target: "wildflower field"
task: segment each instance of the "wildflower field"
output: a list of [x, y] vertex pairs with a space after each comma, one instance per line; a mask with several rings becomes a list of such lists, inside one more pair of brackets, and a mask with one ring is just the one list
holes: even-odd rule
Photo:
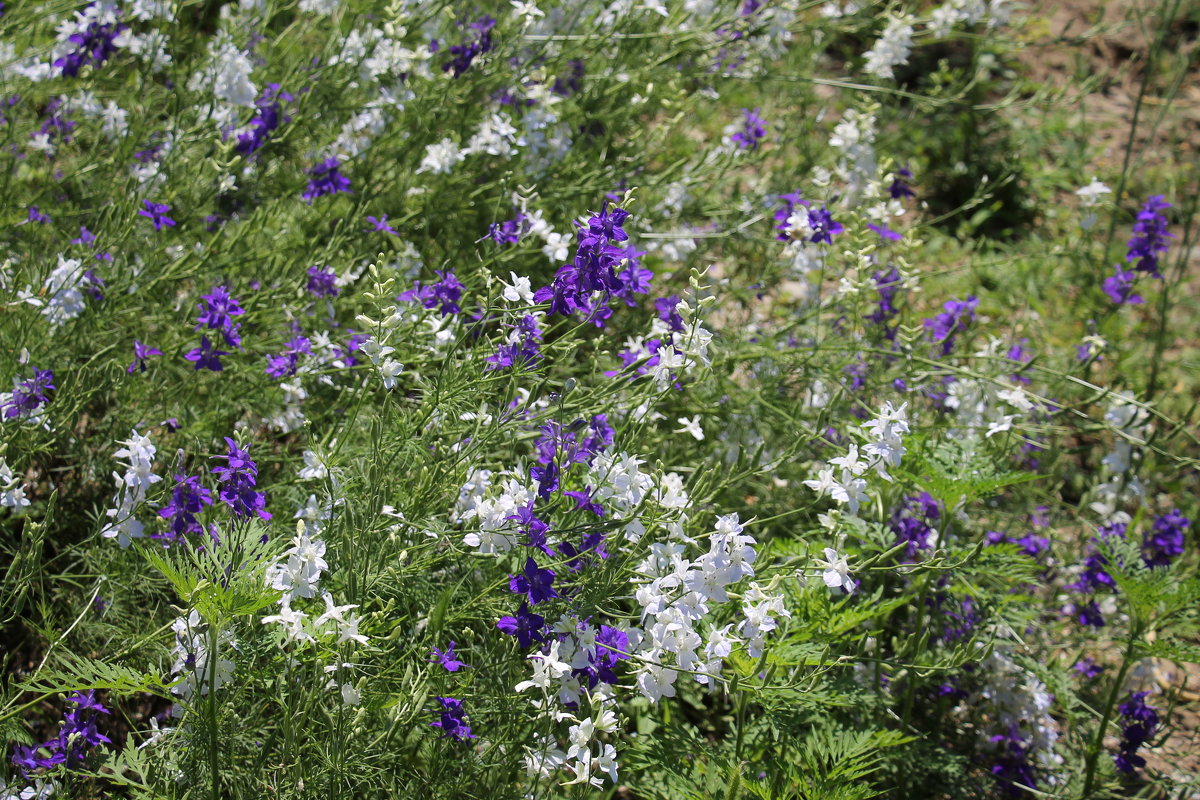
[[0, 389], [0, 798], [613, 798], [617, 800], [1200, 798], [1200, 425], [1200, 44], [1200, 7], [1184, 0], [1042, 3], [888, 0], [8, 0], [0, 6]]

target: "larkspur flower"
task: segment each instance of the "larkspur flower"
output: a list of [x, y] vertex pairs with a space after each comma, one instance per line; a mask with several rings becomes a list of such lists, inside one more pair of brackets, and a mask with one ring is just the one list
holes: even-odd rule
[[413, 289], [401, 293], [396, 299], [403, 301], [414, 301], [419, 302], [427, 309], [438, 309], [443, 316], [461, 313], [461, 308], [459, 304], [462, 294], [463, 285], [458, 280], [453, 269], [435, 272], [439, 280], [431, 284], [423, 285], [418, 281]]
[[1162, 211], [1173, 206], [1164, 200], [1163, 195], [1154, 195], [1149, 198], [1139, 212], [1133, 229], [1134, 235], [1128, 243], [1127, 262], [1136, 262], [1134, 269], [1138, 272], [1145, 272], [1158, 279], [1163, 277], [1159, 269], [1159, 254], [1168, 250], [1168, 240], [1175, 236], [1167, 231], [1168, 221]]
[[310, 206], [315, 198], [325, 195], [350, 192], [350, 180], [340, 172], [341, 165], [338, 158], [332, 156], [309, 168], [306, 172], [310, 177], [302, 197]]
[[160, 517], [170, 521], [169, 532], [157, 538], [179, 539], [188, 534], [197, 534], [205, 532], [197, 516], [213, 503], [211, 492], [201, 484], [199, 476], [178, 474], [174, 476], [176, 482], [168, 503], [157, 512]]
[[230, 355], [228, 351], [219, 350], [214, 347], [207, 335], [202, 335], [200, 346], [185, 354], [185, 359], [194, 363], [196, 370], [206, 369], [212, 371], [223, 371], [224, 367], [219, 359], [223, 356]]
[[458, 658], [455, 652], [456, 643], [452, 640], [444, 652], [433, 646], [432, 653], [431, 663], [437, 663], [449, 672], [454, 672], [464, 668], [470, 668], [470, 666]]
[[243, 518], [257, 516], [265, 521], [271, 519], [272, 515], [265, 510], [266, 495], [255, 488], [258, 474], [257, 464], [249, 455], [248, 448], [240, 448], [234, 439], [226, 437], [225, 441], [228, 449], [226, 455], [215, 457], [225, 459], [225, 465], [211, 468], [211, 472], [217, 476], [220, 484], [219, 497], [230, 509], [235, 517]]
[[1119, 718], [1122, 730], [1118, 751], [1113, 757], [1118, 770], [1130, 775], [1146, 765], [1145, 757], [1138, 755], [1138, 750], [1156, 734], [1160, 720], [1156, 709], [1144, 702], [1149, 692], [1141, 691], [1131, 693], [1125, 701], [1118, 706]]
[[333, 270], [314, 265], [308, 268], [307, 275], [306, 291], [318, 298], [325, 297], [333, 297], [339, 295], [339, 289], [337, 285], [337, 273]]
[[741, 127], [731, 136], [731, 140], [742, 150], [757, 150], [761, 141], [766, 137], [766, 121], [759, 116], [759, 108], [752, 109], [742, 109], [743, 118], [741, 122]]
[[450, 697], [439, 697], [437, 699], [441, 706], [439, 719], [429, 724], [441, 729], [443, 737], [447, 737], [459, 742], [477, 738], [467, 721], [465, 711], [461, 701]]
[[1177, 508], [1165, 514], [1157, 517], [1154, 522], [1152, 530], [1146, 533], [1142, 547], [1143, 559], [1148, 567], [1161, 567], [1170, 565], [1174, 559], [1181, 555], [1184, 551], [1186, 529], [1190, 526], [1191, 520], [1183, 515]]
[[167, 215], [171, 210], [171, 206], [167, 204], [154, 202], [150, 200], [143, 201], [144, 208], [138, 211], [138, 215], [151, 220], [155, 231], [160, 231], [166, 227], [174, 227], [177, 223]]
[[496, 24], [496, 19], [486, 15], [479, 19], [468, 24], [467, 28], [472, 32], [464, 42], [454, 45], [449, 48], [450, 59], [442, 65], [442, 71], [452, 73], [453, 78], [459, 78], [468, 70], [477, 57], [488, 52], [493, 48], [492, 31]]
[[48, 392], [56, 389], [53, 372], [33, 367], [33, 378], [21, 380], [14, 378], [14, 388], [11, 394], [0, 401], [0, 409], [5, 419], [22, 419], [30, 417], [38, 410], [50, 402]]
[[952, 351], [958, 335], [966, 331], [975, 318], [978, 301], [972, 294], [964, 301], [950, 300], [943, 304], [944, 311], [932, 318], [924, 319], [924, 325], [934, 342], [941, 345], [941, 355], [947, 355]]
[[145, 372], [147, 369], [147, 360], [150, 356], [157, 355], [162, 355], [162, 351], [144, 344], [140, 341], [135, 339], [133, 344], [134, 354], [134, 360], [126, 369], [127, 373], [131, 374], [138, 370]]

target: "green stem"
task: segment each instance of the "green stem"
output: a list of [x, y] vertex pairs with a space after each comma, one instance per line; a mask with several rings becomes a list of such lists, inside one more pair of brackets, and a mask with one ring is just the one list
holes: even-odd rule
[[1131, 627], [1129, 638], [1123, 656], [1121, 668], [1114, 682], [1107, 698], [1096, 735], [1087, 754], [1084, 784], [1081, 797], [1085, 799], [1091, 797], [1095, 781], [1095, 774], [1099, 756], [1103, 749], [1103, 741], [1118, 698], [1133, 661], [1132, 656], [1134, 645], [1140, 639], [1141, 631], [1140, 625], [1135, 622]]
[[219, 768], [218, 715], [215, 685], [218, 655], [217, 649], [219, 632], [216, 625], [210, 625], [209, 631], [208, 666], [209, 734], [209, 765], [211, 781], [211, 800], [220, 800], [219, 787]]

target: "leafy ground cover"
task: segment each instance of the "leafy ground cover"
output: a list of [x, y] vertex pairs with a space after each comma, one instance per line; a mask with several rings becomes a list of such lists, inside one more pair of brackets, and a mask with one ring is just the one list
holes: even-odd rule
[[1142, 6], [779, 2], [429, 3], [129, 0], [85, 3], [11, 3], [0, 17], [0, 122], [5, 158], [1, 327], [5, 392], [0, 395], [0, 716], [2, 797], [488, 797], [743, 798], [1188, 797], [1197, 790], [1197, 503], [1197, 10], [1177, 0]]

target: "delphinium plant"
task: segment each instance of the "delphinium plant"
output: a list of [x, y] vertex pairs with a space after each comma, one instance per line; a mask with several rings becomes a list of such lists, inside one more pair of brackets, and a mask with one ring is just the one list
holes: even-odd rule
[[[0, 501], [5, 555], [0, 726], [7, 742], [3, 797], [870, 797], [1119, 796], [1188, 784], [1156, 758], [1172, 733], [1185, 662], [1196, 661], [1195, 430], [1169, 339], [1194, 240], [1194, 175], [1130, 196], [1129, 166], [1045, 196], [1004, 112], [1024, 101], [1013, 62], [1028, 31], [1008, 3], [887, 4], [768, 2], [491, 3], [53, 1], [0, 14], [0, 120], [6, 164], [0, 333], [11, 390], [0, 394]], [[1086, 232], [1108, 226], [1131, 237], [1114, 270], [1115, 244], [1084, 248]], [[1064, 197], [1078, 205], [1069, 224], [1037, 210]], [[1077, 244], [1069, 271], [1047, 239]], [[920, 117], [955, 123], [914, 133]]]

